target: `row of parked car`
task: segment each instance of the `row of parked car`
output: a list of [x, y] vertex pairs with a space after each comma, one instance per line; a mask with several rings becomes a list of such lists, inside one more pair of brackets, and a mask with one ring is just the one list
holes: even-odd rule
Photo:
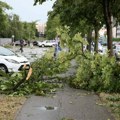
[[[116, 58], [117, 60], [120, 59], [120, 43], [118, 42], [113, 42], [113, 54]], [[98, 50], [99, 50], [101, 54], [105, 54], [107, 50], [107, 41], [99, 41], [98, 46]]]
[[[45, 40], [43, 41], [35, 41], [31, 42], [34, 46], [45, 47], [52, 47], [56, 45], [56, 41], [54, 40]], [[21, 42], [20, 44], [20, 40], [18, 40], [14, 42], [15, 47], [16, 46], [20, 46]], [[27, 43], [30, 41], [26, 42], [24, 39], [23, 41], [23, 45], [25, 46], [30, 43]]]
[[[19, 46], [20, 46], [21, 42], [20, 44], [20, 40], [18, 40], [13, 43], [12, 44], [12, 45]], [[24, 39], [23, 41], [23, 45], [26, 46], [28, 44]]]
[[[0, 69], [5, 72], [7, 73], [8, 72], [17, 72], [21, 70], [23, 67], [25, 63], [28, 69], [30, 67], [30, 63], [24, 56], [20, 55], [17, 54], [8, 49], [1, 46], [0, 47]], [[48, 46], [51, 47], [56, 45], [56, 41], [54, 40], [46, 40], [42, 41], [34, 41], [32, 42], [34, 46], [35, 45], [40, 47], [44, 47]], [[113, 52], [116, 58], [116, 59], [120, 59], [120, 43], [116, 42], [118, 43], [114, 43], [113, 46]], [[100, 50], [101, 54], [107, 53], [106, 52], [107, 48], [107, 44], [105, 43], [106, 44], [102, 44], [100, 41], [98, 44], [98, 49]], [[14, 45], [20, 45], [20, 42], [15, 42], [16, 44]], [[24, 44], [25, 45], [27, 45], [26, 41]], [[91, 45], [94, 46], [94, 45], [95, 44]]]

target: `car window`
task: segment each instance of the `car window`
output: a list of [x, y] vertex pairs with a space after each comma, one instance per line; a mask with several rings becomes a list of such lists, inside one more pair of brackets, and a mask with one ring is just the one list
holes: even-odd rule
[[49, 43], [49, 41], [46, 41], [46, 43]]
[[0, 55], [5, 56], [11, 56], [15, 55], [15, 53], [11, 51], [10, 50], [3, 47], [0, 47]]

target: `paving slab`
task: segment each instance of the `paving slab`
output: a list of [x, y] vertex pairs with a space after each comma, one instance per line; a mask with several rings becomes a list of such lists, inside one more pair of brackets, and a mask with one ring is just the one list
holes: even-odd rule
[[[102, 106], [97, 104], [100, 100], [98, 96], [93, 93], [86, 91], [65, 87], [64, 89], [58, 90], [58, 92], [56, 94], [45, 97], [39, 96], [34, 96], [34, 95], [29, 98], [23, 106], [20, 112], [17, 114], [16, 119], [17, 120], [114, 120], [110, 113], [105, 106]], [[67, 119], [64, 119], [65, 118]]]

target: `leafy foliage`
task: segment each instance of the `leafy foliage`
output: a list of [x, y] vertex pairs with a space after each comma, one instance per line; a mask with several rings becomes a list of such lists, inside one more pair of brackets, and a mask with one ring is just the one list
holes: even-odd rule
[[7, 30], [7, 34], [5, 34], [5, 37], [7, 37], [11, 38], [12, 34], [13, 35], [16, 37], [14, 38], [15, 40], [20, 39], [26, 39], [24, 40], [29, 39], [36, 37], [35, 36], [35, 28], [36, 30], [35, 26], [35, 22], [29, 22], [31, 23], [25, 22], [20, 21], [20, 19], [18, 15], [14, 14], [13, 15], [9, 15], [8, 18], [8, 23], [9, 25]]
[[35, 61], [32, 65], [33, 71], [33, 73], [31, 77], [32, 80], [37, 81], [43, 80], [43, 77], [46, 76], [50, 77], [54, 75], [65, 71], [65, 69], [66, 71], [69, 65], [69, 61], [67, 61], [67, 57], [65, 53], [63, 52], [58, 56], [57, 60], [53, 60], [55, 59], [51, 56], [52, 57], [44, 57]]
[[56, 28], [60, 26], [60, 20], [59, 22], [60, 18], [59, 20], [59, 15], [58, 15], [54, 17], [52, 15], [50, 11], [49, 14], [49, 15], [47, 24], [45, 33], [47, 38], [50, 39], [54, 39], [56, 36]]
[[120, 90], [120, 73], [119, 75], [120, 66], [116, 62], [115, 58], [108, 58], [108, 56], [106, 55], [102, 55], [102, 56], [98, 54], [94, 55], [89, 54], [88, 58], [91, 58], [89, 59], [83, 59], [81, 56], [79, 59], [79, 66], [77, 72], [76, 77], [72, 82], [74, 86], [78, 88], [82, 88], [97, 91], [114, 92], [119, 92]]
[[12, 9], [7, 3], [0, 1], [0, 37], [4, 37], [3, 33], [5, 33], [4, 30], [5, 32], [8, 28], [7, 14], [5, 12], [6, 8], [7, 10]]
[[5, 2], [0, 1], [0, 37], [3, 38], [11, 38], [13, 34], [16, 37], [14, 38], [15, 40], [18, 39], [30, 39], [30, 38], [34, 39], [35, 37], [35, 28], [36, 30], [35, 22], [27, 23], [29, 22], [24, 22], [20, 21], [20, 19], [18, 15], [14, 14], [8, 14], [7, 15], [6, 10], [12, 9], [11, 6], [10, 6]]
[[8, 78], [7, 76], [7, 80], [6, 77], [0, 79], [0, 92], [4, 94], [8, 94], [12, 96], [18, 95], [20, 96], [32, 94], [41, 95], [47, 95], [45, 94], [50, 93], [56, 90], [55, 88], [59, 87], [63, 87], [61, 85], [56, 83], [57, 84], [50, 84], [43, 81], [33, 81], [31, 80], [27, 81], [25, 80], [17, 89], [13, 90], [13, 89], [20, 80], [24, 78], [25, 79], [23, 76], [23, 73], [15, 73], [11, 75], [10, 74]]
[[119, 42], [120, 40], [120, 38], [113, 38], [112, 41]]

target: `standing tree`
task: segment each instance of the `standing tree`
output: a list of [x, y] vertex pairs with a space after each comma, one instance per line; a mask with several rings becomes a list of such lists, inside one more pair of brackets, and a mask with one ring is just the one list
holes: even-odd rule
[[54, 39], [55, 38], [57, 33], [56, 32], [56, 27], [57, 29], [60, 25], [60, 21], [59, 14], [57, 16], [53, 17], [52, 14], [53, 13], [50, 13], [48, 19], [45, 33], [47, 38], [50, 39]]
[[5, 37], [6, 32], [5, 32], [7, 29], [9, 25], [7, 19], [7, 14], [5, 12], [6, 9], [12, 9], [7, 3], [0, 1], [0, 37]]

